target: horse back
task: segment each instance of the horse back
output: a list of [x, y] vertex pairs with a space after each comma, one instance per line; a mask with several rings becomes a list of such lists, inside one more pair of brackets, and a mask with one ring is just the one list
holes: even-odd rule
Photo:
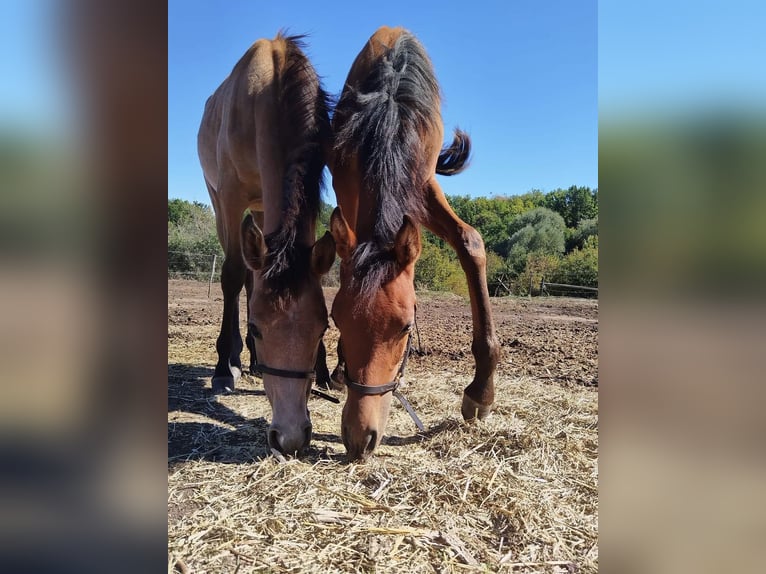
[[[326, 100], [315, 71], [301, 50], [300, 38], [283, 36], [280, 32], [273, 40], [260, 39], [250, 47], [235, 65], [231, 72], [206, 102], [198, 137], [198, 153], [217, 217], [230, 221], [222, 235], [237, 233], [242, 214], [246, 208], [266, 214], [266, 234], [276, 226], [284, 203], [286, 174], [296, 162], [307, 160], [295, 150], [305, 150], [306, 145], [329, 133]], [[320, 129], [326, 123], [327, 129]]]

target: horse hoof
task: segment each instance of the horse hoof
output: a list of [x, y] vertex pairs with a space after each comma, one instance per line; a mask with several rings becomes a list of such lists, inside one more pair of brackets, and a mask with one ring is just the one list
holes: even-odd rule
[[222, 376], [218, 376], [212, 378], [212, 392], [214, 395], [221, 394], [226, 394], [233, 393], [235, 388], [235, 379], [232, 377]]
[[461, 413], [465, 421], [471, 421], [477, 419], [481, 420], [486, 418], [491, 412], [491, 405], [481, 405], [464, 393], [461, 408]]

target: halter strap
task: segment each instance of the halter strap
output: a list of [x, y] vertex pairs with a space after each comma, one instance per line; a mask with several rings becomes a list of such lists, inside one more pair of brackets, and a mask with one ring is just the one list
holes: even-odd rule
[[268, 367], [267, 365], [258, 362], [255, 366], [256, 373], [268, 374], [285, 378], [302, 379], [315, 378], [315, 371], [298, 371], [286, 370]]
[[361, 384], [352, 380], [348, 375], [346, 365], [342, 371], [343, 381], [346, 386], [365, 396], [372, 395], [382, 395], [391, 392], [396, 391], [404, 374], [411, 348], [412, 337], [412, 333], [410, 332], [402, 361], [393, 381], [380, 385], [373, 386]]
[[[316, 376], [315, 371], [294, 371], [272, 368], [258, 362], [255, 367], [255, 375], [269, 374], [285, 378], [292, 378], [301, 380], [310, 379], [314, 380]], [[332, 396], [317, 389], [312, 386], [310, 389], [311, 394], [319, 397], [334, 403], [339, 404], [340, 400]]]
[[372, 386], [359, 384], [348, 377], [345, 365], [341, 372], [343, 382], [347, 387], [353, 389], [360, 394], [365, 396], [374, 395], [382, 395], [392, 391], [393, 396], [397, 398], [410, 416], [419, 430], [424, 432], [425, 428], [412, 406], [406, 398], [398, 389], [406, 367], [411, 349], [412, 337], [412, 333], [410, 333], [403, 358], [394, 380], [383, 385]]

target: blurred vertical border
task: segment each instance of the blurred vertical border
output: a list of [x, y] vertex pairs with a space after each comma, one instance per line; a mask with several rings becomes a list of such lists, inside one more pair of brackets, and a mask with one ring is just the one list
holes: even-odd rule
[[727, 3], [689, 2], [599, 3], [599, 59], [600, 317], [600, 565], [613, 572], [745, 572], [761, 570], [761, 543], [766, 533], [766, 461], [764, 455], [766, 389], [763, 362], [766, 339], [764, 280], [766, 273], [766, 77], [763, 73], [766, 9], [762, 3], [736, 1]]
[[0, 377], [3, 393], [0, 409], [0, 541], [0, 570], [7, 572], [146, 572], [166, 568], [166, 421], [166, 267], [167, 16], [166, 5], [148, 1], [32, 0], [2, 3], [3, 87], [0, 103], [0, 317]]

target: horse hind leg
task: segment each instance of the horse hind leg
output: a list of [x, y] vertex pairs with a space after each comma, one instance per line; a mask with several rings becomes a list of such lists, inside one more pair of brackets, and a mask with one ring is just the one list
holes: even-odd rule
[[224, 307], [220, 334], [216, 343], [218, 359], [212, 380], [212, 389], [214, 393], [234, 392], [235, 384], [241, 374], [240, 354], [242, 349], [242, 339], [239, 330], [239, 296], [245, 281], [245, 266], [238, 252], [232, 255], [227, 255], [222, 266], [221, 277], [221, 285], [224, 302]]
[[486, 279], [486, 255], [482, 238], [476, 230], [461, 220], [450, 207], [438, 183], [433, 178], [429, 184], [428, 213], [426, 227], [450, 244], [457, 254], [468, 284], [471, 305], [473, 328], [472, 353], [475, 360], [475, 373], [473, 381], [465, 388], [461, 409], [462, 416], [466, 420], [485, 418], [490, 413], [495, 394], [494, 375], [499, 358], [500, 350], [495, 334]]

